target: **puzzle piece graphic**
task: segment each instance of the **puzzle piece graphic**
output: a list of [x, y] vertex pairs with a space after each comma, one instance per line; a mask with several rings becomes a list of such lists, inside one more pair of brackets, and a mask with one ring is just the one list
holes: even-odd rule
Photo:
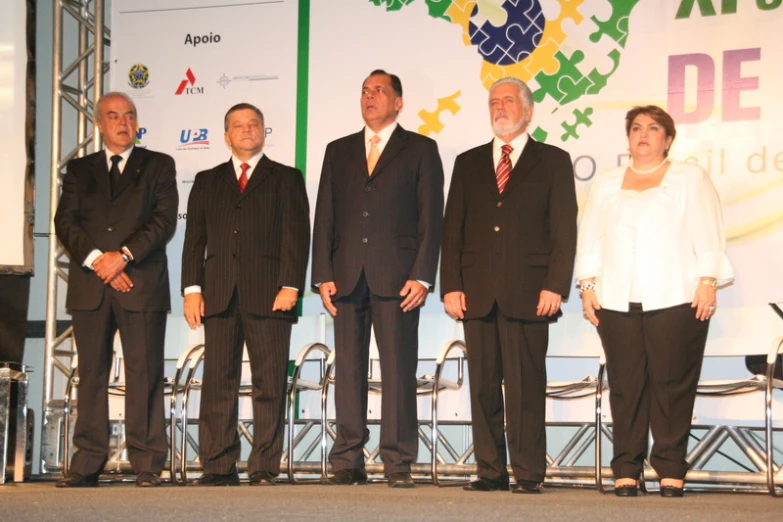
[[[486, 61], [500, 65], [510, 65], [526, 58], [538, 45], [546, 23], [541, 7], [538, 0], [507, 0], [501, 5], [506, 14], [506, 21], [502, 26], [496, 26], [488, 20], [479, 26], [471, 20], [469, 24], [469, 31], [471, 43], [477, 46], [480, 53]], [[478, 12], [474, 9], [473, 17]]]
[[[536, 103], [541, 103], [548, 94], [562, 105], [574, 100], [586, 92], [592, 84], [589, 79], [584, 76], [577, 66], [584, 58], [584, 52], [577, 50], [570, 57], [566, 57], [560, 50], [554, 55], [560, 65], [556, 74], [550, 75], [543, 72], [536, 75], [535, 78], [540, 87], [533, 94]], [[568, 92], [561, 90], [561, 80], [567, 78], [566, 83], [570, 83]]]
[[545, 142], [547, 137], [548, 137], [548, 133], [539, 126], [540, 127], [537, 127], [535, 131], [530, 134], [533, 139], [539, 142]]
[[386, 12], [397, 11], [401, 9], [414, 1], [415, 0], [370, 0], [370, 2], [376, 6], [386, 5]]
[[618, 49], [614, 49], [607, 54], [613, 61], [614, 65], [611, 71], [606, 74], [602, 74], [596, 69], [594, 69], [587, 75], [592, 84], [587, 90], [585, 94], [592, 95], [597, 94], [606, 86], [608, 79], [616, 70], [620, 62], [621, 54]]
[[544, 72], [549, 75], [555, 75], [559, 68], [559, 63], [554, 56], [567, 36], [562, 27], [564, 20], [571, 19], [577, 25], [581, 24], [584, 18], [577, 9], [585, 0], [557, 0], [561, 8], [560, 13], [557, 19], [547, 21], [537, 49], [524, 61], [522, 65], [528, 73], [528, 78], [532, 78], [540, 72]]
[[452, 0], [425, 0], [429, 10], [429, 15], [434, 18], [442, 18], [451, 21], [451, 20], [446, 14], [447, 10], [449, 9], [452, 4]]
[[561, 141], [565, 142], [570, 138], [579, 139], [579, 134], [577, 133], [577, 129], [581, 124], [589, 128], [593, 123], [590, 117], [593, 113], [593, 109], [589, 107], [583, 111], [576, 108], [573, 112], [574, 116], [576, 116], [576, 122], [571, 124], [562, 121], [561, 125], [566, 131], [561, 137]]
[[460, 90], [451, 95], [443, 98], [437, 98], [438, 105], [436, 109], [433, 113], [423, 109], [417, 114], [424, 123], [418, 127], [418, 133], [427, 136], [432, 133], [439, 134], [444, 127], [440, 119], [441, 112], [447, 111], [454, 115], [461, 109], [460, 105], [455, 100], [462, 94]]
[[590, 19], [597, 25], [599, 30], [590, 35], [590, 40], [595, 43], [599, 41], [603, 34], [614, 40], [623, 48], [627, 40], [628, 32], [628, 19], [631, 12], [639, 0], [608, 0], [612, 7], [612, 13], [609, 19], [604, 21], [599, 21], [594, 15]]
[[463, 44], [467, 46], [471, 45], [469, 29], [470, 18], [477, 8], [477, 4], [476, 0], [453, 0], [448, 8], [445, 12], [445, 15], [450, 19], [452, 23], [461, 26], [463, 30]]

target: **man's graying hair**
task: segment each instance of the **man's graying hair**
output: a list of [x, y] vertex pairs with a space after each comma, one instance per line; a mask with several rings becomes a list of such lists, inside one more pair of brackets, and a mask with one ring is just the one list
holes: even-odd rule
[[499, 85], [509, 83], [516, 85], [519, 89], [526, 107], [533, 109], [534, 105], [534, 101], [532, 93], [530, 89], [525, 82], [515, 77], [504, 77], [494, 82], [490, 89], [490, 97], [493, 90]]

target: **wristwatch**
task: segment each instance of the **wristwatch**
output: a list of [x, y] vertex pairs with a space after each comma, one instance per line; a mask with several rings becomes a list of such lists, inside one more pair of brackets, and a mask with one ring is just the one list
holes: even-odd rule
[[131, 259], [131, 257], [124, 252], [121, 252], [121, 257], [124, 262], [129, 263], [130, 263]]
[[713, 289], [717, 289], [719, 285], [717, 280], [715, 279], [709, 280], [711, 279], [701, 279], [699, 284], [707, 285], [713, 288]]

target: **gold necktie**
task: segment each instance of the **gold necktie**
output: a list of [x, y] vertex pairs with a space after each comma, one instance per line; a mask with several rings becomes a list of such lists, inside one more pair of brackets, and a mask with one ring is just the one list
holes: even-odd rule
[[377, 145], [381, 140], [380, 136], [374, 135], [370, 138], [370, 150], [367, 159], [368, 175], [372, 175], [374, 169], [377, 163], [380, 156], [380, 152]]

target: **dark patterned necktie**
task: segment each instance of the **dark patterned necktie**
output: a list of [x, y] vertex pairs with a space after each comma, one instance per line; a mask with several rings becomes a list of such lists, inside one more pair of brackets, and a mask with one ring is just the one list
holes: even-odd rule
[[116, 195], [119, 185], [121, 177], [121, 173], [119, 167], [119, 163], [123, 160], [122, 156], [118, 155], [114, 155], [110, 158], [112, 165], [110, 171], [110, 184], [111, 188], [112, 196]]

